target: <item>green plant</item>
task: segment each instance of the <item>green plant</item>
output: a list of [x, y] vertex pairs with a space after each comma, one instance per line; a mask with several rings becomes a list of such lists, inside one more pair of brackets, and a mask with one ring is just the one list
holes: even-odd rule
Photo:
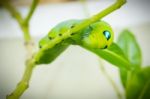
[[[117, 44], [113, 43], [112, 44], [113, 37], [113, 33], [109, 25], [102, 21], [98, 21], [100, 20], [107, 15], [118, 9], [127, 2], [125, 1], [127, 0], [118, 0], [113, 4], [99, 13], [89, 18], [81, 20], [69, 21], [65, 22], [65, 24], [59, 24], [59, 25], [52, 29], [49, 34], [40, 41], [40, 47], [39, 51], [35, 52], [33, 52], [34, 48], [33, 44], [32, 39], [29, 32], [29, 22], [36, 7], [38, 3], [38, 0], [33, 0], [33, 2], [29, 11], [29, 12], [25, 18], [22, 18], [22, 17], [18, 11], [10, 4], [9, 0], [6, 1], [0, 0], [0, 4], [4, 6], [18, 22], [22, 30], [24, 35], [25, 45], [27, 49], [28, 56], [26, 62], [25, 61], [26, 68], [23, 77], [19, 83], [16, 88], [11, 94], [7, 96], [7, 99], [19, 99], [20, 97], [28, 87], [29, 83], [33, 70], [37, 65], [42, 64], [51, 63], [66, 47], [71, 44], [75, 44], [80, 46], [92, 52], [114, 65], [120, 68], [120, 70], [122, 82], [126, 91], [126, 93], [127, 99], [131, 99], [136, 98], [143, 99], [143, 97], [149, 97], [149, 90], [149, 84], [150, 82], [148, 76], [149, 78], [149, 71], [150, 71], [149, 67], [142, 69], [141, 66], [141, 56], [139, 48], [132, 34], [127, 31], [120, 36]], [[91, 33], [93, 30], [98, 29], [97, 26], [102, 26], [99, 31], [103, 30], [103, 31], [107, 30], [107, 34], [101, 34], [104, 32], [99, 32], [102, 33], [98, 36], [103, 37], [100, 46], [98, 41], [93, 41], [98, 39], [92, 39], [86, 35], [91, 36], [90, 34], [86, 34], [86, 31], [87, 32]], [[132, 44], [133, 49], [127, 50], [129, 49], [131, 45], [129, 44]], [[138, 93], [141, 93], [140, 96], [136, 97]], [[141, 92], [141, 90], [144, 86], [144, 91]], [[84, 36], [86, 40], [82, 39], [82, 36], [84, 39]], [[133, 51], [134, 48], [134, 53], [129, 51]], [[108, 48], [106, 49], [101, 49], [103, 48]], [[68, 25], [64, 25], [66, 24], [70, 24]], [[134, 88], [138, 88], [138, 90], [136, 89]], [[109, 41], [110, 38], [110, 43]], [[141, 83], [136, 83], [139, 82]]]
[[141, 50], [133, 34], [128, 30], [124, 30], [120, 35], [117, 43], [120, 47], [124, 53], [124, 54], [130, 62], [130, 65], [131, 69], [132, 70], [128, 71], [124, 69], [120, 69], [120, 74], [121, 80], [125, 90], [126, 94], [126, 99], [149, 99], [150, 97], [150, 66], [146, 66], [142, 67], [142, 55]]
[[[150, 97], [150, 66], [146, 66], [142, 67], [142, 55], [141, 50], [136, 40], [136, 39], [132, 33], [128, 30], [123, 30], [120, 34], [117, 41], [117, 45], [121, 48], [123, 53], [122, 53], [127, 60], [129, 61], [129, 65], [131, 69], [129, 70], [123, 68], [119, 68], [121, 82], [124, 88], [125, 95], [126, 99], [149, 99]], [[123, 96], [122, 95], [119, 90], [117, 85], [116, 84], [109, 75], [106, 71], [104, 66], [101, 60], [100, 69], [101, 69], [108, 80], [112, 85], [117, 94], [118, 98], [118, 99], [122, 99]], [[114, 61], [118, 61], [117, 58], [116, 60], [112, 60]]]

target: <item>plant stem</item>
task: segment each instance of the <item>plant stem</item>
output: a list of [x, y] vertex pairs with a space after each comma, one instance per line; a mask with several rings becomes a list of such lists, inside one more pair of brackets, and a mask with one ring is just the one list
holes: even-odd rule
[[20, 13], [11, 5], [9, 0], [3, 1], [0, 0], [0, 4], [8, 10], [12, 17], [16, 19], [16, 20], [19, 24], [20, 26], [22, 23], [23, 19]]
[[25, 43], [29, 43], [31, 40], [32, 39], [30, 34], [29, 31], [29, 27], [27, 26], [22, 25], [21, 28], [23, 32]]
[[34, 44], [32, 40], [32, 39], [29, 29], [29, 22], [33, 13], [34, 12], [38, 2], [40, 1], [38, 0], [33, 0], [29, 13], [28, 13], [26, 18], [24, 20], [21, 15], [16, 9], [13, 5], [11, 5], [9, 0], [5, 0], [7, 1], [0, 1], [0, 5], [1, 4], [7, 9], [14, 19], [16, 19], [16, 20], [18, 23], [23, 33], [24, 41], [27, 52], [27, 60], [33, 56]]
[[109, 75], [106, 71], [103, 63], [101, 59], [100, 62], [100, 69], [106, 77], [111, 84], [117, 95], [118, 99], [122, 99], [122, 96], [119, 90], [119, 89], [114, 81]]
[[30, 10], [24, 21], [27, 25], [28, 24], [36, 8], [38, 4], [39, 0], [33, 0], [32, 4], [30, 8]]
[[90, 18], [93, 23], [94, 20], [94, 22], [100, 19], [109, 14], [118, 9], [127, 2], [125, 1], [127, 0], [116, 0], [116, 2], [110, 6], [99, 13], [94, 16], [93, 16]]
[[8, 99], [19, 99], [20, 97], [25, 91], [29, 86], [29, 82], [32, 75], [33, 70], [35, 66], [36, 65], [33, 57], [34, 43], [32, 42], [32, 38], [29, 31], [29, 22], [37, 5], [39, 1], [40, 0], [33, 0], [29, 13], [28, 13], [26, 18], [24, 20], [22, 17], [20, 13], [10, 4], [9, 0], [7, 1], [0, 1], [0, 5], [1, 4], [9, 11], [13, 18], [14, 17], [16, 19], [24, 35], [24, 39], [25, 45], [27, 52], [27, 57], [25, 65], [26, 63], [26, 65], [24, 74], [21, 80], [16, 87], [16, 88], [11, 94], [6, 97]]
[[20, 13], [16, 10], [14, 6], [10, 4], [10, 1], [0, 1], [0, 5], [1, 4], [9, 11], [12, 16], [12, 17], [16, 19], [23, 32], [24, 36], [25, 43], [29, 43], [32, 39], [30, 34], [29, 31], [29, 22], [33, 14], [33, 12], [34, 12], [37, 5], [39, 1], [40, 0], [33, 0], [32, 5], [31, 4], [30, 10], [25, 19], [23, 19]]
[[26, 62], [26, 66], [24, 74], [21, 80], [16, 87], [16, 88], [11, 94], [6, 97], [6, 99], [19, 99], [19, 98], [29, 86], [29, 82], [34, 68], [35, 67], [35, 63], [31, 58], [30, 60]]
[[140, 94], [138, 98], [139, 99], [143, 99], [143, 97], [146, 92], [146, 91], [150, 90], [148, 89], [150, 84], [150, 80], [148, 80], [145, 84], [145, 85]]

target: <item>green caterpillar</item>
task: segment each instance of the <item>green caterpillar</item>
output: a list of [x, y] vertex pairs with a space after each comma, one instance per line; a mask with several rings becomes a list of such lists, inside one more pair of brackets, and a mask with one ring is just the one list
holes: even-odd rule
[[39, 47], [42, 48], [48, 44], [53, 43], [54, 45], [55, 46], [43, 52], [43, 54], [37, 62], [37, 64], [41, 64], [42, 63], [47, 64], [51, 62], [67, 48], [70, 44], [74, 44], [82, 46], [90, 47], [91, 48], [104, 49], [110, 46], [113, 41], [114, 35], [113, 31], [110, 25], [107, 23], [103, 21], [98, 21], [91, 24], [82, 30], [78, 31], [78, 33], [74, 33], [68, 34], [67, 30], [68, 31], [71, 31], [69, 30], [73, 28], [77, 25], [79, 24], [84, 20], [67, 20], [69, 21], [65, 21], [57, 25], [49, 32], [47, 36], [46, 36], [42, 39], [41, 39], [39, 43]]

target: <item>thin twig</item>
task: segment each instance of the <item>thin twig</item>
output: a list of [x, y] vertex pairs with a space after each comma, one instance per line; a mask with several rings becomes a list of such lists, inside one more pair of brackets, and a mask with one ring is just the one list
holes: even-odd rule
[[21, 80], [16, 87], [16, 88], [11, 94], [6, 97], [8, 99], [19, 99], [20, 97], [25, 91], [29, 86], [29, 82], [32, 75], [33, 70], [35, 66], [35, 62], [33, 57], [34, 43], [32, 42], [32, 38], [29, 31], [29, 22], [33, 13], [34, 12], [39, 0], [34, 0], [31, 5], [30, 10], [26, 18], [24, 20], [21, 15], [18, 11], [17, 11], [13, 5], [11, 5], [9, 0], [8, 1], [4, 2], [6, 1], [0, 1], [0, 5], [1, 4], [9, 11], [13, 18], [14, 17], [16, 19], [19, 25], [22, 30], [24, 35], [24, 39], [25, 45], [27, 52], [27, 58], [25, 64], [26, 65], [24, 74]]
[[16, 88], [11, 94], [6, 97], [6, 99], [19, 99], [19, 98], [25, 91], [29, 86], [29, 82], [34, 68], [35, 67], [35, 63], [32, 59], [28, 61], [26, 65], [24, 74], [21, 80], [16, 87]]
[[40, 0], [33, 0], [32, 3], [31, 8], [30, 6], [30, 10], [27, 15], [24, 21], [26, 23], [24, 24], [29, 24], [29, 22], [36, 8], [39, 1]]
[[2, 7], [5, 7], [9, 12], [14, 19], [18, 21], [17, 22], [19, 23], [20, 26], [22, 23], [23, 19], [21, 15], [10, 3], [11, 2], [7, 0], [5, 1], [0, 1], [0, 4], [4, 6]]
[[139, 96], [138, 99], [143, 99], [143, 97], [146, 92], [146, 91], [150, 90], [148, 89], [150, 85], [150, 81], [149, 79], [146, 83]]
[[99, 66], [101, 71], [102, 71], [105, 76], [112, 86], [115, 91], [117, 95], [118, 99], [122, 99], [122, 96], [119, 89], [114, 81], [109, 75], [105, 69], [104, 65], [102, 60], [100, 58], [100, 66]]

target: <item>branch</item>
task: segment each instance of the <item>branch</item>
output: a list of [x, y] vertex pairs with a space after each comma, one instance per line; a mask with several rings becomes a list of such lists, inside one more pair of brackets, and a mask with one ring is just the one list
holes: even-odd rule
[[99, 20], [109, 14], [118, 9], [127, 2], [125, 1], [127, 0], [116, 0], [116, 2], [104, 10], [94, 16], [89, 19], [93, 22], [94, 22]]
[[29, 22], [38, 4], [39, 0], [33, 0], [29, 11], [25, 19], [24, 18], [24, 23], [27, 24], [29, 24]]
[[6, 8], [10, 13], [17, 21], [19, 25], [23, 32], [24, 36], [25, 46], [27, 50], [27, 56], [28, 56], [27, 58], [25, 70], [24, 74], [21, 81], [19, 83], [16, 88], [11, 94], [6, 97], [8, 99], [19, 99], [20, 97], [28, 87], [30, 79], [32, 75], [33, 70], [35, 66], [36, 65], [33, 57], [32, 58], [33, 54], [34, 46], [32, 45], [34, 45], [31, 38], [29, 30], [29, 22], [31, 18], [39, 0], [34, 0], [32, 4], [29, 12], [26, 18], [24, 20], [21, 15], [15, 8], [15, 7], [10, 4], [9, 0], [3, 1], [4, 0], [0, 0], [0, 4]]
[[112, 86], [115, 91], [117, 95], [118, 99], [122, 99], [122, 96], [119, 90], [119, 89], [114, 81], [109, 75], [106, 71], [103, 64], [103, 62], [100, 58], [100, 68], [103, 73]]
[[25, 19], [23, 20], [22, 25], [20, 25], [22, 29], [22, 30], [24, 33], [24, 38], [26, 41], [27, 46], [28, 44], [32, 43], [31, 40], [31, 36], [29, 32], [29, 23], [32, 16], [38, 4], [39, 0], [33, 0], [31, 6], [27, 15]]
[[39, 1], [40, 0], [33, 0], [33, 1], [30, 8], [29, 12], [24, 20], [21, 15], [18, 11], [17, 11], [13, 5], [11, 5], [9, 0], [4, 1], [2, 0], [3, 1], [0, 0], [0, 4], [1, 4], [9, 11], [13, 18], [14, 17], [16, 19], [23, 32], [24, 36], [25, 43], [30, 43], [31, 41], [31, 36], [29, 32], [29, 22], [33, 14], [33, 13], [35, 10]]
[[15, 18], [19, 24], [20, 26], [22, 24], [23, 20], [23, 19], [20, 13], [11, 5], [9, 1], [5, 0], [7, 1], [0, 1], [0, 5], [1, 4], [9, 11], [13, 18]]
[[34, 60], [30, 59], [32, 60], [27, 61], [26, 64], [26, 69], [23, 76], [21, 81], [20, 81], [16, 87], [16, 88], [11, 94], [6, 97], [6, 99], [19, 99], [20, 97], [29, 86], [29, 82], [34, 68], [35, 67], [35, 63]]

